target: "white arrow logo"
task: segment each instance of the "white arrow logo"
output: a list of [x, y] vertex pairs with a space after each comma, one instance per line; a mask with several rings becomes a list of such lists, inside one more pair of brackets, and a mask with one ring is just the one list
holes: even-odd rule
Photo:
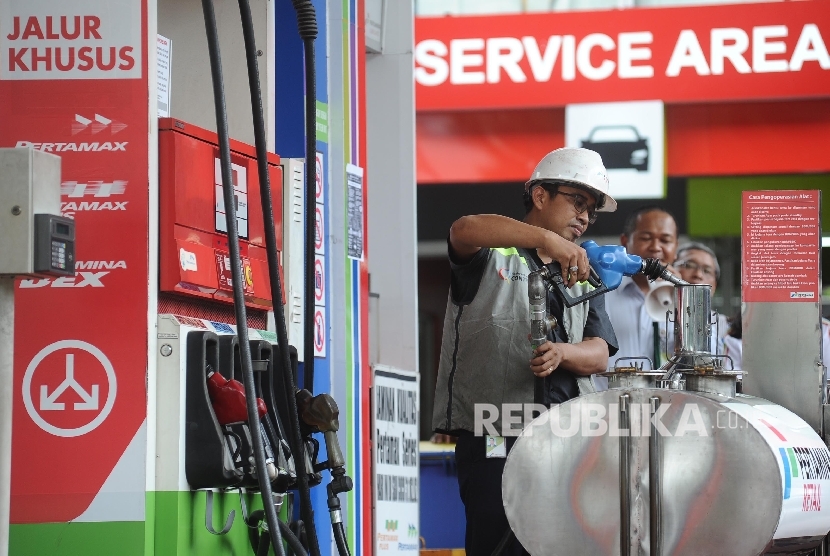
[[124, 123], [110, 119], [96, 113], [93, 120], [76, 113], [74, 121], [71, 125], [72, 135], [76, 135], [91, 126], [92, 134], [96, 134], [109, 127], [112, 135], [117, 134], [128, 126]]
[[[37, 353], [27, 367], [23, 377], [22, 390], [23, 401], [27, 412], [36, 425], [46, 432], [55, 436], [70, 438], [84, 435], [100, 426], [107, 418], [113, 408], [117, 394], [117, 381], [114, 367], [104, 353], [94, 345], [80, 340], [61, 340], [46, 346]], [[37, 405], [33, 399], [32, 392], [33, 377], [39, 366], [49, 355], [64, 350], [72, 350], [65, 354], [66, 368], [66, 379], [49, 394], [47, 385], [39, 385], [40, 399]], [[107, 394], [102, 408], [100, 404], [100, 384], [91, 385], [89, 393], [74, 379], [74, 352], [79, 350], [86, 352], [98, 361], [106, 374]], [[65, 410], [65, 403], [56, 401], [67, 389], [72, 389], [83, 401], [74, 403], [74, 409], [81, 411], [99, 411], [90, 422], [76, 428], [64, 428], [46, 421], [39, 412], [59, 412], [50, 414], [59, 422], [65, 413], [58, 413]]]
[[47, 385], [41, 385], [40, 390], [40, 410], [44, 411], [51, 410], [65, 410], [65, 404], [56, 402], [57, 398], [70, 388], [85, 401], [74, 403], [74, 410], [98, 410], [99, 388], [98, 384], [93, 385], [89, 394], [74, 378], [74, 354], [66, 354], [66, 379], [49, 395]]

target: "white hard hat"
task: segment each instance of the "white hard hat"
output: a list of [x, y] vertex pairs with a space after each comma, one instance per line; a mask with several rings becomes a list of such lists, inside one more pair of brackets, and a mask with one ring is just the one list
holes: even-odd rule
[[616, 201], [608, 194], [609, 184], [606, 169], [599, 154], [594, 151], [582, 148], [560, 148], [549, 153], [538, 163], [526, 185], [526, 192], [534, 186], [544, 182], [564, 182], [587, 190], [595, 194], [598, 199], [598, 205], [597, 212], [614, 212], [617, 207]]

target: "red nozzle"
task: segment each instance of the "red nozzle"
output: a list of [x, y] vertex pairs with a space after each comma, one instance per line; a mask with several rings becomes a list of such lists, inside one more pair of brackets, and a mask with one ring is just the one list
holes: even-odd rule
[[[208, 391], [217, 419], [221, 425], [248, 421], [245, 390], [241, 383], [233, 379], [227, 380], [219, 372], [212, 372], [207, 379]], [[257, 398], [257, 408], [260, 419], [267, 413], [267, 408], [262, 398]]]

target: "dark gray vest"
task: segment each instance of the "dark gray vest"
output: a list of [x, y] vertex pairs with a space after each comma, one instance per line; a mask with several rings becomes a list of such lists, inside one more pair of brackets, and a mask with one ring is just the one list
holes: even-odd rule
[[[533, 402], [533, 374], [529, 367], [532, 351], [528, 337], [530, 330], [529, 302], [527, 292], [527, 276], [532, 269], [516, 248], [492, 248], [475, 299], [468, 305], [456, 305], [449, 295], [445, 317], [433, 415], [433, 429], [446, 431], [463, 430], [475, 432], [475, 404], [489, 404], [499, 410], [499, 417], [494, 424], [497, 431], [501, 431], [501, 412], [504, 404], [528, 404]], [[571, 344], [581, 342], [589, 308], [587, 302], [564, 310], [564, 326]], [[580, 394], [594, 391], [590, 377], [577, 377]], [[585, 282], [571, 288], [570, 293], [574, 296], [582, 295], [590, 286]]]

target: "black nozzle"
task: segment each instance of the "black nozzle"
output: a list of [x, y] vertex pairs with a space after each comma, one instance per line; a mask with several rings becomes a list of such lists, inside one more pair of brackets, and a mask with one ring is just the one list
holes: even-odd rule
[[651, 281], [661, 278], [666, 269], [666, 265], [661, 264], [659, 259], [653, 258], [643, 259], [641, 273], [647, 277]]
[[643, 259], [640, 273], [646, 276], [651, 281], [662, 279], [675, 285], [688, 285], [688, 283], [667, 270], [667, 266], [660, 263], [659, 259], [653, 258]]

